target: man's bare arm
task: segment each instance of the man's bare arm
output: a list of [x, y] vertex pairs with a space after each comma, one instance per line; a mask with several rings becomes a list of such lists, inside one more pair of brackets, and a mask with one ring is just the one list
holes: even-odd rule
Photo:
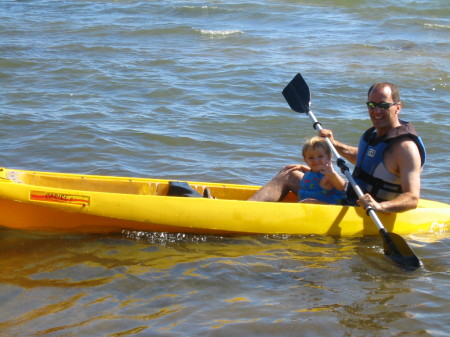
[[403, 193], [395, 199], [381, 203], [382, 208], [386, 211], [391, 212], [400, 212], [416, 208], [420, 197], [420, 192], [421, 158], [420, 153], [415, 143], [411, 140], [406, 139], [396, 143], [391, 155], [392, 159], [396, 161], [399, 177], [400, 175], [402, 189]]
[[336, 140], [334, 138], [332, 131], [327, 129], [323, 129], [318, 132], [319, 137], [329, 138], [331, 142], [334, 146], [340, 155], [342, 156], [347, 160], [354, 165], [356, 162], [357, 157], [358, 149], [357, 147], [350, 146], [346, 144], [339, 142]]

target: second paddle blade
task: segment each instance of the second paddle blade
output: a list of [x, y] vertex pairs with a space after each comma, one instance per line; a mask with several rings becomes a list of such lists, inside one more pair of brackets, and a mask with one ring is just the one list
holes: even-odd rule
[[389, 233], [389, 236], [392, 242], [394, 249], [392, 247], [389, 243], [384, 240], [384, 247], [385, 255], [389, 257], [396, 264], [406, 270], [414, 270], [420, 267], [421, 265], [420, 261], [404, 239], [400, 235], [393, 233]]

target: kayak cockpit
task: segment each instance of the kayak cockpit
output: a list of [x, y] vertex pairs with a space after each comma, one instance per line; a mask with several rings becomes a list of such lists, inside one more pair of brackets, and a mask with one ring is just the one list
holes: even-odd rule
[[56, 174], [38, 172], [18, 171], [10, 170], [7, 174], [7, 179], [17, 183], [35, 186], [73, 190], [93, 191], [97, 192], [116, 193], [144, 195], [163, 195], [167, 192], [168, 186], [163, 182], [156, 182], [140, 181], [133, 179], [92, 176]]
[[[124, 194], [166, 196], [168, 195], [170, 181], [162, 179], [132, 178], [105, 176], [83, 175], [59, 173], [27, 171], [18, 170], [4, 169], [2, 178], [18, 184], [23, 184], [31, 186], [73, 190]], [[255, 186], [231, 185], [229, 184], [188, 182], [191, 188], [196, 190], [199, 194], [203, 195], [205, 189], [209, 189], [211, 195], [219, 199], [240, 200], [246, 200], [252, 196], [259, 187]]]

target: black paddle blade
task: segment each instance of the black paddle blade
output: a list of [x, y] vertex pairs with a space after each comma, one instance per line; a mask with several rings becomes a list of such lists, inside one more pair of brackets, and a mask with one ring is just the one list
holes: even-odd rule
[[303, 78], [299, 72], [283, 90], [282, 93], [285, 98], [291, 109], [299, 113], [308, 113], [310, 110], [310, 103], [311, 99], [309, 87], [308, 86]]
[[421, 263], [417, 256], [414, 253], [407, 243], [400, 235], [393, 233], [387, 233], [386, 231], [380, 230], [380, 232], [384, 242], [384, 251], [386, 256], [387, 256], [395, 263], [403, 269], [412, 271], [420, 267]]

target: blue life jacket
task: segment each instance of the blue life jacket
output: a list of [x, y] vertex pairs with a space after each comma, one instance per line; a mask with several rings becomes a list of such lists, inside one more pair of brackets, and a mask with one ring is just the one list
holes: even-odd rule
[[[377, 138], [377, 133], [374, 127], [370, 128], [362, 135], [359, 143], [357, 159], [355, 168], [352, 174], [363, 193], [369, 193], [376, 200], [380, 202], [393, 199], [402, 193], [400, 178], [389, 172], [385, 167], [383, 161], [384, 152], [391, 145], [393, 141], [405, 137], [412, 139], [418, 147], [421, 157], [421, 164], [422, 168], [426, 159], [426, 152], [424, 144], [412, 125], [408, 122], [400, 121], [402, 125], [396, 128], [391, 130], [384, 136]], [[350, 185], [347, 191], [347, 199], [350, 204], [354, 203], [357, 199], [356, 194]]]
[[345, 195], [345, 191], [340, 191], [334, 188], [329, 190], [325, 189], [320, 186], [320, 180], [325, 176], [321, 173], [309, 171], [304, 174], [304, 175], [300, 183], [300, 187], [298, 195], [298, 200], [300, 201], [304, 199], [312, 198], [321, 201], [331, 204], [342, 204]]

